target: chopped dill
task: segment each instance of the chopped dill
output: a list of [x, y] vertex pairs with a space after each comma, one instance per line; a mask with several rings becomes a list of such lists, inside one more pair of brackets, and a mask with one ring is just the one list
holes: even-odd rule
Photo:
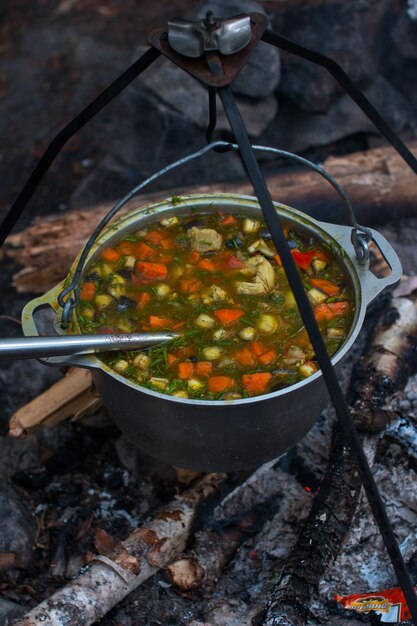
[[171, 202], [174, 206], [181, 203], [183, 199], [175, 194], [173, 194], [171, 198]]

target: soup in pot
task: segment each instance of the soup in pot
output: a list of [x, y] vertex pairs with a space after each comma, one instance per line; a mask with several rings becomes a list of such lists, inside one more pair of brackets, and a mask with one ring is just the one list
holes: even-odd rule
[[[234, 400], [268, 393], [300, 381], [318, 371], [316, 359], [280, 260], [265, 223], [260, 219], [214, 211], [206, 214], [193, 213], [180, 217], [168, 217], [125, 236], [110, 247], [104, 248], [85, 271], [77, 311], [77, 319], [82, 333], [119, 333], [176, 331], [180, 336], [172, 341], [146, 350], [104, 354], [99, 357], [108, 366], [131, 381], [149, 389], [177, 397], [205, 400]], [[353, 290], [350, 281], [330, 247], [313, 238], [307, 231], [286, 226], [284, 232], [330, 356], [334, 355], [348, 336], [354, 312]]]

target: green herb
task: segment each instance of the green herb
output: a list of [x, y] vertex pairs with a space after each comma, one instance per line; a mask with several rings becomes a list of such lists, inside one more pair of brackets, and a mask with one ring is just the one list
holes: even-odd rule
[[285, 297], [282, 293], [274, 292], [269, 295], [269, 299], [275, 304], [277, 305], [281, 305], [285, 303]]
[[183, 381], [182, 381], [178, 379], [172, 379], [169, 384], [167, 390], [168, 393], [172, 393], [174, 391], [183, 387]]
[[132, 365], [131, 365], [124, 371], [124, 375], [125, 375], [128, 377], [132, 377], [136, 376], [137, 372], [137, 370], [136, 366]]
[[174, 194], [173, 194], [171, 198], [171, 201], [174, 206], [182, 202], [182, 198]]

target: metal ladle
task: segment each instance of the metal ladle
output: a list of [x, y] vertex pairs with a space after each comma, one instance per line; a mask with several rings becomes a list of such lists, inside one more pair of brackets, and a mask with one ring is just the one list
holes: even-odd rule
[[108, 334], [90, 335], [69, 335], [61, 336], [31, 337], [4, 339], [0, 341], [0, 360], [10, 360], [58, 356], [79, 355], [120, 350], [133, 350], [148, 347], [169, 341], [179, 336], [177, 333], [137, 333], [133, 334], [124, 334], [112, 335]]

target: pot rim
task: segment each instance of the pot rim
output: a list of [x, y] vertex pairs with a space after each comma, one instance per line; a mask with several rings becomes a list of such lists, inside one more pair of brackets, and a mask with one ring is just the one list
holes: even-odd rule
[[[296, 222], [313, 233], [321, 241], [330, 245], [338, 254], [339, 260], [351, 280], [355, 298], [355, 313], [347, 340], [330, 360], [334, 367], [347, 353], [356, 339], [361, 329], [368, 302], [387, 285], [375, 285], [375, 279], [369, 269], [365, 269], [358, 264], [351, 240], [351, 227], [321, 222], [285, 204], [274, 202], [274, 206], [282, 217]], [[262, 214], [258, 199], [249, 195], [221, 193], [192, 194], [163, 200], [142, 206], [121, 216], [113, 222], [101, 233], [87, 257], [85, 269], [101, 247], [131, 230], [133, 225], [138, 229], [138, 222], [153, 223], [155, 215], [166, 214], [190, 213], [190, 207], [203, 212], [215, 203], [216, 209], [226, 208], [237, 213], [242, 212]], [[131, 381], [116, 372], [94, 355], [89, 355], [66, 361], [75, 365], [95, 369], [100, 369], [113, 378], [139, 392], [167, 401], [200, 406], [224, 406], [254, 404], [277, 398], [312, 383], [322, 376], [321, 370], [298, 382], [278, 390], [262, 395], [232, 400], [208, 400], [180, 398], [149, 389]], [[65, 280], [36, 301], [51, 306], [58, 315], [60, 309], [56, 299], [62, 289], [71, 279], [81, 254], [80, 251], [71, 267]], [[366, 302], [363, 285], [368, 274], [372, 275], [371, 295]], [[54, 322], [58, 334], [66, 334], [59, 325], [59, 315]], [[79, 331], [75, 310], [75, 322]], [[27, 316], [23, 315], [23, 326]]]

